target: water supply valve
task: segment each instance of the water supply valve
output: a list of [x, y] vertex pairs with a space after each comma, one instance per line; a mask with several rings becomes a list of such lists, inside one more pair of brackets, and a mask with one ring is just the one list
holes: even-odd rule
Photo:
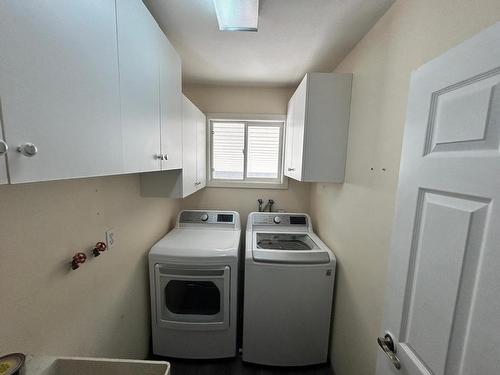
[[103, 242], [97, 242], [92, 252], [94, 256], [95, 257], [99, 256], [101, 252], [105, 251], [107, 248], [106, 244]]
[[81, 264], [85, 263], [87, 257], [86, 256], [83, 252], [79, 252], [75, 254], [72, 259], [71, 266], [72, 269], [75, 270], [79, 268]]

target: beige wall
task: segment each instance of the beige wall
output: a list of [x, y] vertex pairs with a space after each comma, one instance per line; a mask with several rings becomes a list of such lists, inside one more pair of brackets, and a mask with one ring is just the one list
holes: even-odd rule
[[410, 74], [412, 70], [486, 27], [500, 20], [500, 0], [398, 0], [338, 67], [337, 72], [354, 72], [346, 183], [342, 185], [330, 184], [314, 184], [311, 188], [311, 211], [318, 233], [336, 252], [338, 263], [332, 354], [333, 367], [337, 375], [358, 375], [373, 374], [377, 347], [375, 339], [379, 332], [386, 275], [386, 270], [392, 222]]
[[[287, 103], [292, 93], [292, 89], [280, 88], [264, 88], [221, 86], [188, 85], [183, 87], [184, 94], [205, 113], [267, 114], [286, 114]], [[309, 184], [289, 180], [289, 188], [285, 190], [273, 189], [206, 188], [185, 199], [182, 207], [189, 208], [208, 208], [231, 209], [239, 212], [243, 223], [246, 223], [246, 218], [250, 212], [257, 210], [257, 199], [262, 198], [266, 203], [268, 199], [272, 199], [276, 202], [274, 208], [298, 212], [309, 212]]]
[[288, 101], [294, 90], [286, 88], [239, 87], [235, 86], [220, 86], [198, 85], [183, 85], [183, 92], [203, 113], [225, 113], [248, 114], [286, 114]]
[[[147, 251], [172, 226], [180, 202], [176, 200], [140, 197], [139, 175], [120, 176], [5, 186], [0, 188], [0, 353], [20, 352], [68, 355], [144, 358], [149, 352], [149, 292], [147, 280]], [[88, 251], [98, 241], [103, 241], [105, 230], [112, 227], [115, 232], [116, 242], [114, 247], [97, 258], [91, 258], [77, 271], [69, 271], [70, 262], [74, 253], [83, 249]]]

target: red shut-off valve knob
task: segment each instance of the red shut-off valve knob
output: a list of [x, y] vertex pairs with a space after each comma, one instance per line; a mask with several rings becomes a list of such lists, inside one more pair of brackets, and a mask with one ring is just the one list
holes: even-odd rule
[[73, 256], [72, 263], [72, 269], [75, 270], [79, 268], [81, 264], [83, 264], [86, 260], [87, 257], [86, 256], [83, 252], [78, 252]]
[[97, 242], [92, 252], [95, 257], [99, 256], [101, 252], [105, 251], [107, 247], [105, 243], [103, 242]]

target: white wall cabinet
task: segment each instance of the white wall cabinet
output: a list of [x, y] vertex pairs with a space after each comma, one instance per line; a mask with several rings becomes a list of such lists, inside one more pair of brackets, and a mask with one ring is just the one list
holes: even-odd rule
[[183, 166], [181, 170], [151, 173], [146, 173], [141, 175], [141, 192], [143, 196], [153, 196], [183, 198], [201, 189], [206, 186], [206, 117], [190, 100], [183, 96], [182, 103], [183, 143], [182, 161]]
[[309, 73], [303, 79], [289, 102], [287, 113], [287, 124], [285, 146], [285, 158], [284, 175], [299, 181], [314, 182], [344, 182], [346, 157], [352, 78], [352, 74], [320, 73]]
[[[4, 171], [6, 159], [11, 183], [16, 183], [153, 171], [182, 168], [182, 131], [181, 60], [141, 0], [90, 1], [32, 1], [2, 0], [0, 4], [0, 106], [8, 158], [0, 155], [0, 183], [4, 183], [7, 175]], [[22, 153], [17, 151], [19, 146], [27, 145]]]
[[160, 81], [159, 89], [160, 99], [161, 135], [161, 152], [162, 156], [161, 165], [162, 170], [178, 169], [182, 168], [182, 90], [181, 67], [181, 61], [180, 57], [168, 40], [163, 32], [157, 26], [157, 34], [159, 39]]
[[160, 128], [159, 67], [160, 69], [159, 41], [156, 22], [142, 2], [137, 0], [116, 0], [117, 18], [120, 88], [122, 123], [121, 129], [123, 144], [123, 172], [127, 173], [160, 170], [161, 166]]
[[184, 96], [182, 101], [183, 117], [183, 130], [184, 134], [183, 141], [183, 167], [181, 173], [181, 181], [182, 179], [181, 189], [177, 195], [179, 197], [185, 197], [197, 191], [198, 183], [197, 175], [198, 173], [197, 165], [198, 161], [198, 153], [197, 149], [198, 141], [197, 137], [198, 133], [197, 122], [197, 112], [198, 110], [192, 102]]
[[206, 117], [199, 109], [195, 107], [194, 111], [196, 126], [196, 142], [197, 140], [196, 149], [196, 169], [197, 173], [196, 182], [196, 191], [206, 187], [207, 175], [207, 162], [206, 158], [207, 150], [207, 126]]
[[[5, 141], [9, 144], [8, 165], [11, 183], [16, 183], [121, 173], [122, 163], [122, 139], [121, 135], [118, 60], [116, 34], [115, 2], [111, 1], [90, 0], [86, 1], [70, 1], [64, 0], [36, 1], [2, 0], [0, 4], [0, 95]], [[30, 142], [36, 146], [36, 155], [29, 157], [16, 151], [17, 147]], [[35, 148], [27, 148], [27, 155], [34, 153]]]

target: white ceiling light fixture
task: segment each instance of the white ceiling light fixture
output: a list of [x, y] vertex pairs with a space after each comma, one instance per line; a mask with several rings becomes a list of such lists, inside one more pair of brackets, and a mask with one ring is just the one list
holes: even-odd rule
[[258, 20], [259, 0], [213, 0], [217, 16], [220, 31], [258, 31]]

